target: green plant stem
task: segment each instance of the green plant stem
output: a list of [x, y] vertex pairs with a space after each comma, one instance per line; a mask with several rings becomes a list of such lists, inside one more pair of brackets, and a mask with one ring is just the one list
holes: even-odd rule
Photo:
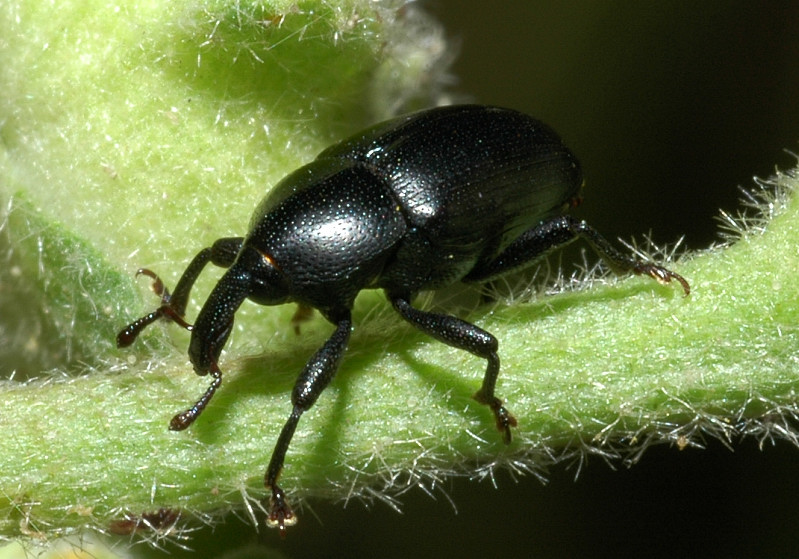
[[[505, 449], [494, 431], [489, 411], [469, 399], [479, 383], [483, 364], [473, 357], [424, 338], [395, 320], [373, 297], [359, 305], [360, 315], [378, 310], [380, 316], [361, 318], [339, 376], [312, 410], [303, 417], [281, 480], [294, 497], [321, 496], [339, 499], [363, 494], [365, 486], [389, 493], [403, 489], [403, 484], [457, 473], [479, 475], [480, 468], [512, 461], [533, 469], [549, 463], [541, 456], [591, 446], [610, 454], [639, 449], [644, 441], [669, 440], [681, 445], [696, 443], [699, 430], [729, 440], [758, 426], [761, 437], [776, 433], [757, 418], [774, 422], [796, 407], [796, 293], [792, 279], [796, 269], [797, 198], [791, 197], [786, 208], [759, 233], [748, 234], [732, 246], [696, 256], [675, 268], [692, 281], [693, 295], [684, 299], [679, 289], [637, 279], [507, 306], [500, 305], [471, 317], [502, 340], [503, 371], [498, 389], [519, 421], [514, 443]], [[291, 331], [254, 353], [224, 356], [225, 383], [211, 406], [186, 433], [168, 432], [168, 418], [198, 397], [206, 381], [190, 374], [180, 346], [134, 364], [122, 359], [86, 376], [5, 385], [2, 424], [14, 425], [13, 434], [0, 440], [0, 484], [6, 499], [3, 530], [13, 530], [27, 517], [33, 530], [97, 523], [101, 527], [126, 511], [145, 511], [166, 507], [205, 512], [243, 503], [242, 496], [263, 497], [262, 474], [272, 444], [289, 411], [288, 394], [297, 371], [324, 336], [316, 331], [296, 337]]]

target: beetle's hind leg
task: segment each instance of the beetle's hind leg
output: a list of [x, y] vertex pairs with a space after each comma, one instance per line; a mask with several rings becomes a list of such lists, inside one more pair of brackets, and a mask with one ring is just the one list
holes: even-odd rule
[[506, 444], [511, 442], [511, 427], [517, 426], [517, 421], [507, 410], [500, 399], [495, 396], [495, 386], [499, 370], [500, 362], [497, 354], [498, 342], [496, 338], [485, 330], [451, 315], [441, 314], [418, 310], [411, 306], [409, 296], [389, 294], [389, 298], [395, 310], [407, 321], [420, 330], [440, 341], [454, 347], [468, 351], [487, 360], [487, 366], [482, 386], [474, 396], [475, 400], [490, 407], [495, 416], [497, 428], [501, 433]]
[[663, 284], [675, 281], [679, 283], [687, 297], [690, 293], [690, 287], [687, 281], [680, 275], [652, 262], [641, 260], [624, 254], [618, 250], [596, 230], [584, 221], [566, 215], [551, 218], [524, 232], [498, 255], [495, 259], [477, 266], [463, 280], [467, 282], [486, 282], [513, 271], [522, 270], [531, 265], [539, 258], [550, 251], [564, 246], [580, 238], [588, 242], [598, 255], [616, 272], [630, 272], [640, 275], [647, 275]]

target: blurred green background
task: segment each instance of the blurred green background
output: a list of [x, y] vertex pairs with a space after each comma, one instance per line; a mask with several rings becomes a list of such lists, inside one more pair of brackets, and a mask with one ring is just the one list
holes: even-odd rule
[[[717, 210], [737, 210], [741, 187], [752, 187], [752, 175], [768, 177], [777, 165], [786, 169], [797, 162], [785, 149], [799, 153], [799, 2], [566, 2], [427, 0], [423, 4], [441, 20], [461, 52], [453, 68], [455, 98], [512, 107], [537, 116], [557, 129], [582, 162], [588, 183], [584, 206], [577, 212], [610, 238], [640, 236], [651, 231], [656, 242], [674, 242], [683, 234], [688, 247], [698, 250], [717, 240]], [[578, 464], [553, 470], [546, 486], [531, 476], [517, 478], [500, 471], [495, 484], [447, 480], [429, 496], [416, 488], [401, 496], [403, 515], [378, 502], [373, 505], [314, 503], [282, 543], [273, 530], [256, 534], [250, 524], [231, 516], [224, 525], [198, 530], [188, 544], [198, 552], [189, 552], [167, 544], [170, 557], [269, 557], [269, 547], [286, 557], [418, 557], [791, 556], [799, 553], [799, 535], [795, 529], [799, 496], [799, 450], [783, 442], [759, 452], [755, 441], [747, 439], [730, 450], [711, 440], [706, 451], [651, 448], [635, 468], [612, 470], [598, 456], [590, 459], [574, 482]], [[138, 545], [136, 553], [150, 558], [168, 555]], [[701, 278], [690, 278], [696, 289], [701, 289]]]

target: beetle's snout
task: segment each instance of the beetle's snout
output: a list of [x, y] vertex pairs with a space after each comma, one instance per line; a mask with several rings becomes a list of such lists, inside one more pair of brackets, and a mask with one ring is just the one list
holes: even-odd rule
[[250, 279], [248, 273], [242, 273], [235, 264], [222, 278], [211, 293], [193, 325], [188, 354], [196, 373], [201, 376], [213, 371], [222, 350], [233, 328], [234, 316], [237, 310], [250, 291]]
[[196, 330], [193, 331], [188, 353], [196, 374], [203, 376], [207, 375], [216, 364], [229, 335], [232, 330], [233, 321], [231, 318], [224, 327], [213, 335], [201, 337], [195, 335]]

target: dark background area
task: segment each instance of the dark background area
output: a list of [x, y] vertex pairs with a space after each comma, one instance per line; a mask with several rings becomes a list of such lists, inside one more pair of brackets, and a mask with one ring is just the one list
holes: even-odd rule
[[[652, 235], [657, 243], [673, 242], [685, 234], [687, 246], [698, 250], [717, 240], [718, 209], [737, 210], [741, 187], [752, 187], [752, 175], [767, 177], [778, 167], [794, 166], [797, 159], [783, 150], [799, 151], [799, 3], [714, 1], [708, 2], [482, 2], [459, 0], [429, 0], [426, 4], [461, 45], [454, 71], [459, 81], [456, 90], [477, 102], [512, 107], [540, 117], [560, 133], [582, 161], [588, 185], [579, 213], [610, 238]], [[734, 441], [734, 452], [711, 440], [706, 451], [662, 446], [648, 450], [637, 466], [612, 470], [601, 459], [591, 459], [575, 483], [573, 469], [553, 468], [546, 486], [530, 476], [516, 480], [501, 472], [496, 490], [487, 482], [449, 481], [444, 487], [458, 508], [457, 515], [443, 495], [434, 500], [418, 490], [402, 495], [403, 515], [378, 502], [369, 510], [356, 501], [346, 506], [315, 502], [283, 543], [272, 530], [254, 534], [252, 527], [232, 518], [224, 525], [198, 533], [190, 545], [209, 558], [258, 541], [289, 557], [615, 557], [620, 556], [723, 557], [779, 557], [799, 555], [799, 482], [799, 450], [785, 442], [759, 450], [755, 440]], [[256, 546], [235, 556], [262, 556], [265, 547]]]
[[503, 2], [501, 11], [485, 11], [486, 3], [431, 0], [427, 4], [459, 43], [461, 54], [453, 68], [459, 82], [458, 91], [471, 96], [476, 102], [512, 107], [536, 116], [556, 129], [582, 162], [587, 183], [581, 214], [610, 238], [639, 236], [651, 231], [658, 242], [672, 242], [684, 235], [690, 248], [704, 248], [717, 238], [715, 217], [720, 209], [738, 209], [739, 186], [752, 187], [752, 176], [769, 177], [776, 167], [793, 167], [797, 159], [784, 150], [799, 151], [799, 3], [710, 1], [698, 2]]

